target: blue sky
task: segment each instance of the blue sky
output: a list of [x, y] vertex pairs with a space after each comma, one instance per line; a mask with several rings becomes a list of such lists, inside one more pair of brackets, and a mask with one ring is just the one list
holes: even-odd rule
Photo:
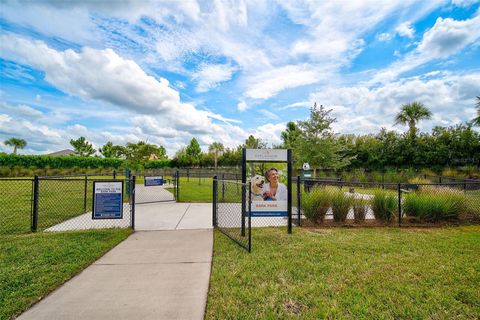
[[[196, 136], [205, 151], [214, 140], [233, 148], [251, 134], [277, 145], [286, 122], [305, 119], [315, 101], [332, 109], [337, 121], [334, 125], [335, 132], [361, 134], [378, 132], [382, 127], [404, 132], [405, 127], [393, 126], [395, 114], [404, 102], [421, 101], [433, 111], [433, 119], [420, 123], [420, 129], [426, 131], [437, 125], [448, 126], [471, 120], [474, 116], [475, 96], [480, 94], [480, 3], [472, 0], [310, 1], [130, 1], [14, 1], [2, 0], [0, 14], [0, 141], [16, 136], [28, 141], [23, 153], [40, 154], [68, 148], [70, 139], [84, 136], [98, 148], [108, 141], [123, 145], [130, 141], [147, 141], [165, 146], [170, 156]], [[0, 144], [0, 151], [10, 151], [9, 147]]]

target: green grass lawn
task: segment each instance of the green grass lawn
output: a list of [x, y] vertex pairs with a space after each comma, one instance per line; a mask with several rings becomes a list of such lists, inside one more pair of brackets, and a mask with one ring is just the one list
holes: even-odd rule
[[[212, 178], [191, 178], [181, 177], [179, 183], [180, 189], [180, 197], [179, 202], [212, 202]], [[167, 188], [167, 190], [173, 193], [173, 188]]]
[[[86, 193], [85, 192], [85, 181], [83, 178], [44, 180], [39, 180], [38, 225], [38, 230], [40, 231], [59, 223], [90, 211], [92, 210], [93, 182], [94, 179], [112, 179], [111, 177], [102, 176], [88, 177]], [[26, 233], [30, 232], [32, 205], [33, 198], [32, 193], [32, 180], [10, 180], [0, 180], [0, 235], [8, 235]], [[128, 195], [126, 191], [126, 184], [124, 181], [124, 202], [129, 202]], [[136, 182], [143, 183], [143, 178]]]
[[479, 319], [480, 313], [480, 226], [422, 229], [375, 228], [350, 229], [342, 228], [309, 230], [296, 228], [291, 236], [283, 229], [252, 229], [252, 254], [248, 253], [219, 232], [215, 232], [214, 254], [206, 319], [446, 319]]
[[25, 310], [36, 301], [50, 292], [96, 260], [127, 237], [132, 231], [128, 229], [110, 229], [106, 230], [97, 230], [51, 233], [43, 233], [0, 237], [0, 319], [9, 319]]

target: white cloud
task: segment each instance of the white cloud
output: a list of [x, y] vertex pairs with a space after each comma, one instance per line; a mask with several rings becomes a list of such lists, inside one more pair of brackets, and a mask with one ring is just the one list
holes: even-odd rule
[[43, 113], [39, 111], [38, 110], [26, 105], [21, 105], [13, 106], [4, 102], [0, 104], [0, 108], [13, 114], [17, 114], [23, 117], [34, 118], [42, 117]]
[[403, 73], [436, 59], [445, 59], [460, 51], [469, 45], [476, 43], [480, 38], [480, 14], [470, 19], [464, 20], [456, 20], [449, 18], [446, 19], [438, 18], [433, 27], [425, 32], [421, 41], [417, 47], [411, 52], [407, 54], [401, 59], [395, 62], [388, 67], [376, 73], [369, 83], [385, 83], [393, 80]]
[[258, 110], [258, 111], [265, 119], [272, 120], [278, 120], [281, 118], [278, 115], [270, 111], [263, 109]]
[[467, 20], [456, 20], [449, 18], [444, 19], [438, 18], [434, 26], [424, 34], [422, 41], [417, 48], [422, 54], [427, 55], [433, 58], [442, 58], [447, 57], [459, 51], [467, 45], [476, 41], [480, 38], [480, 14], [475, 17]]
[[87, 99], [105, 101], [136, 113], [151, 114], [159, 114], [164, 121], [177, 128], [197, 133], [206, 132], [212, 132], [214, 126], [208, 117], [211, 113], [199, 110], [193, 106], [180, 101], [179, 93], [169, 86], [169, 81], [163, 78], [158, 80], [148, 75], [133, 61], [122, 58], [111, 49], [99, 50], [85, 47], [78, 53], [72, 50], [58, 51], [50, 48], [40, 41], [32, 41], [10, 35], [1, 35], [0, 39], [3, 44], [0, 55], [5, 58], [25, 63], [45, 72], [45, 79], [53, 85], [67, 93]]
[[474, 4], [478, 2], [478, 0], [451, 0], [452, 4], [459, 7], [468, 8]]
[[378, 41], [382, 42], [386, 42], [390, 41], [392, 37], [391, 34], [387, 33], [380, 33], [382, 34], [378, 34], [377, 37]]
[[255, 137], [259, 137], [271, 145], [277, 145], [281, 143], [282, 141], [280, 137], [281, 137], [281, 132], [285, 130], [286, 128], [286, 124], [284, 123], [279, 123], [275, 124], [271, 123], [267, 123], [267, 124], [260, 126], [254, 130], [249, 133], [253, 134]]
[[237, 105], [237, 109], [238, 111], [242, 112], [248, 109], [249, 107], [246, 102], [242, 100], [243, 101], [240, 101]]
[[[434, 119], [420, 123], [420, 128], [427, 131], [436, 125], [453, 125], [465, 121], [469, 121], [473, 116], [474, 97], [480, 90], [480, 72], [462, 75], [441, 74], [436, 78], [429, 78], [423, 79], [419, 77], [408, 78], [386, 84], [382, 86], [370, 88], [365, 86], [360, 86], [337, 88], [327, 88], [319, 92], [312, 94], [310, 98], [318, 103], [334, 109], [333, 114], [339, 121], [333, 126], [337, 132], [348, 133], [364, 133], [377, 132], [382, 127], [393, 128], [394, 116], [402, 104], [417, 101], [424, 103], [434, 113]], [[405, 128], [397, 127], [397, 130]]]
[[197, 92], [205, 92], [216, 87], [221, 83], [227, 81], [231, 79], [233, 74], [237, 69], [228, 64], [201, 64], [198, 71], [191, 77], [197, 84]]
[[268, 99], [282, 91], [289, 88], [295, 88], [300, 86], [312, 84], [317, 82], [321, 79], [319, 74], [308, 65], [290, 65], [266, 71], [252, 77], [248, 81], [248, 87], [245, 95], [250, 98], [257, 99]]
[[411, 22], [407, 21], [399, 25], [395, 30], [400, 36], [404, 37], [413, 38], [413, 37], [415, 33], [415, 29], [412, 27]]

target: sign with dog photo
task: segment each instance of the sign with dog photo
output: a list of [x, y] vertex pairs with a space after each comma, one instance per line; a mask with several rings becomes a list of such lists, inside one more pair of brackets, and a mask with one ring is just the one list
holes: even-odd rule
[[247, 177], [249, 177], [251, 196], [251, 217], [284, 217], [288, 216], [288, 202], [287, 173], [287, 163], [283, 162], [265, 162], [249, 162], [247, 166]]

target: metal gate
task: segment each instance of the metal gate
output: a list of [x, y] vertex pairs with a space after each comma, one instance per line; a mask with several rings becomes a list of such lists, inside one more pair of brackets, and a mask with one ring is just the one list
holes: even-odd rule
[[136, 181], [135, 188], [135, 204], [140, 204], [166, 202], [176, 201], [178, 194], [178, 172], [176, 172], [170, 176], [159, 176], [137, 175], [133, 181]]
[[250, 210], [251, 200], [249, 184], [234, 181], [224, 180], [219, 180], [215, 177], [213, 180], [213, 219], [212, 223], [214, 227], [249, 252], [251, 252], [251, 219]]

